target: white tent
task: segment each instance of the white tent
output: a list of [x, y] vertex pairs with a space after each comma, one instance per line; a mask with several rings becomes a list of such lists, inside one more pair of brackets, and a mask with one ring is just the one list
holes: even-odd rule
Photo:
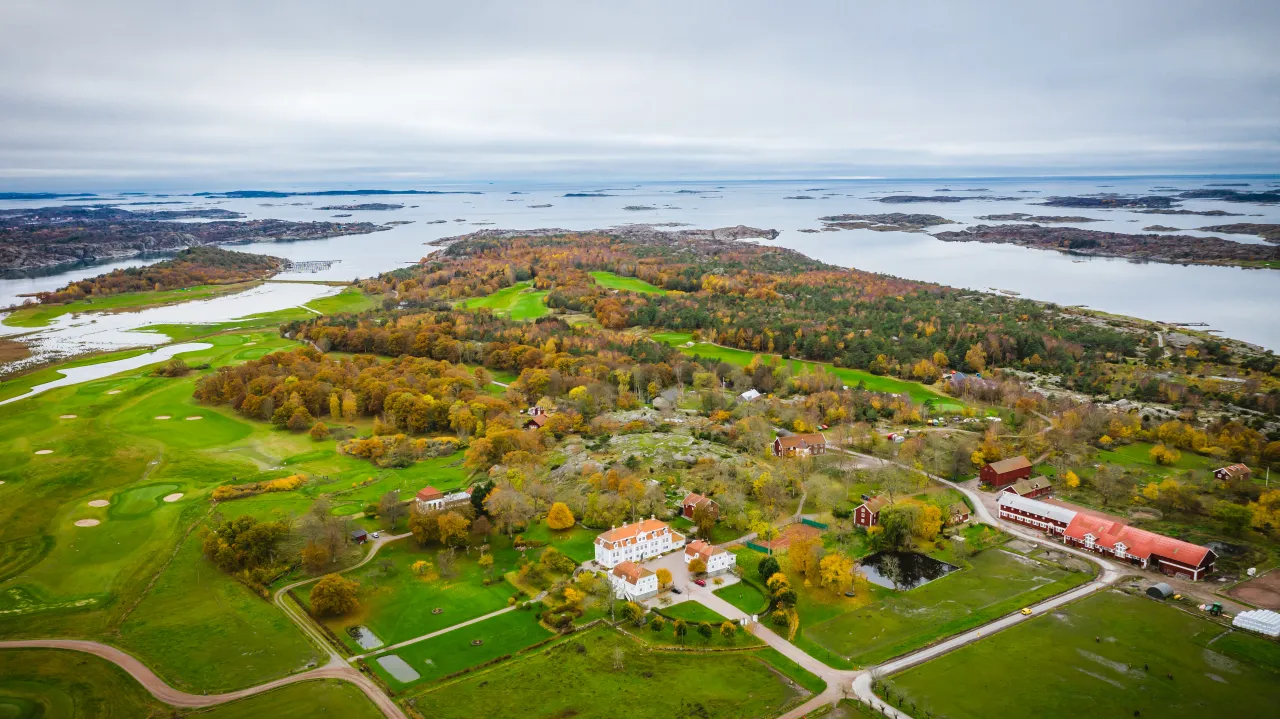
[[1233, 620], [1233, 626], [1256, 632], [1273, 638], [1280, 637], [1280, 613], [1269, 610], [1254, 610], [1239, 613]]

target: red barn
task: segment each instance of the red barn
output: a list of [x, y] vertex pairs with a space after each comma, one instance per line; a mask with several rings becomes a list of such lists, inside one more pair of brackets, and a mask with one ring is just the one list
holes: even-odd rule
[[996, 488], [1001, 488], [1020, 480], [1030, 478], [1032, 466], [1029, 460], [1024, 456], [1019, 456], [987, 464], [980, 471], [980, 478], [982, 483], [990, 485]]
[[880, 496], [876, 496], [855, 508], [854, 515], [855, 526], [868, 527], [878, 524], [880, 511], [889, 503], [887, 498]]
[[1112, 519], [1079, 513], [1071, 521], [1063, 535], [1067, 544], [1116, 558], [1144, 568], [1152, 568], [1171, 576], [1197, 581], [1213, 572], [1217, 555], [1210, 549], [1127, 525]]
[[776, 457], [787, 457], [820, 455], [825, 453], [827, 444], [825, 437], [822, 433], [810, 433], [806, 434], [795, 434], [774, 439], [773, 452]]
[[687, 519], [693, 520], [695, 512], [699, 506], [707, 506], [714, 516], [718, 516], [718, 504], [709, 498], [696, 493], [691, 493], [686, 496], [682, 503], [682, 515]]

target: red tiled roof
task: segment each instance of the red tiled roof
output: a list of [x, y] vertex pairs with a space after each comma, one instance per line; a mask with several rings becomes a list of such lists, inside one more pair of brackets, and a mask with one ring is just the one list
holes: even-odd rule
[[989, 467], [997, 473], [1000, 474], [1031, 467], [1030, 461], [1024, 456], [1019, 456], [990, 463]]
[[664, 521], [651, 518], [609, 530], [600, 534], [597, 539], [612, 542], [632, 538], [642, 532], [650, 532], [669, 527]]
[[1220, 472], [1224, 472], [1233, 477], [1251, 473], [1251, 471], [1245, 464], [1237, 463], [1215, 470]]
[[1065, 536], [1083, 542], [1085, 534], [1092, 534], [1095, 538], [1095, 543], [1112, 550], [1118, 541], [1125, 545], [1127, 554], [1140, 558], [1147, 559], [1153, 554], [1194, 567], [1199, 566], [1211, 549], [1161, 535], [1113, 520], [1086, 514], [1078, 513], [1066, 528]]
[[550, 415], [544, 414], [537, 414], [530, 417], [526, 424], [531, 423], [529, 422], [536, 424], [540, 428], [546, 425]]
[[712, 556], [727, 551], [719, 547], [709, 544], [702, 540], [696, 540], [686, 545], [685, 552], [689, 557], [701, 555], [704, 559], [708, 559]]
[[683, 505], [689, 505], [691, 504], [696, 505], [706, 500], [708, 497], [695, 493], [689, 493], [683, 501]]
[[439, 490], [431, 486], [428, 486], [418, 491], [416, 495], [417, 499], [425, 502], [443, 498], [443, 493]]
[[624, 579], [630, 584], [636, 584], [642, 578], [652, 573], [651, 571], [643, 568], [631, 561], [624, 561], [617, 564], [611, 572], [616, 576]]

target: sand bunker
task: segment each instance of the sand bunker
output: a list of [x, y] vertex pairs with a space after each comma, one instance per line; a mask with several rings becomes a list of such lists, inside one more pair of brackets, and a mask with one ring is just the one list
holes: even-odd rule
[[91, 527], [99, 525], [100, 521], [96, 519], [84, 519], [78, 520], [73, 524], [78, 527]]
[[53, 449], [42, 449], [37, 451], [33, 454], [40, 455], [47, 455], [53, 453]]
[[164, 502], [171, 503], [176, 502], [184, 496], [183, 493], [171, 493], [173, 494], [166, 495], [163, 499]]
[[65, 415], [60, 415], [60, 419], [73, 419], [77, 418], [77, 415], [73, 414], [63, 414]]
[[244, 343], [243, 347], [244, 346], [249, 346], [257, 344], [256, 341], [252, 341], [250, 342]]
[[187, 416], [184, 420], [191, 421], [200, 420], [204, 418], [201, 416]]
[[154, 417], [155, 420], [166, 420], [171, 419], [171, 415], [159, 415]]
[[117, 389], [113, 389], [106, 392], [106, 394], [111, 395], [119, 394], [122, 390]]
[[105, 507], [110, 504], [109, 500], [101, 499], [88, 502], [88, 505], [92, 507]]

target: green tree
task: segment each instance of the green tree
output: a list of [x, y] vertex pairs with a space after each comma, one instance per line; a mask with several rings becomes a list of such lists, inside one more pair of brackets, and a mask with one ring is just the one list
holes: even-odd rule
[[761, 579], [766, 581], [771, 577], [779, 573], [781, 569], [778, 561], [775, 557], [767, 556], [758, 563], [757, 572]]
[[710, 623], [706, 621], [703, 621], [698, 624], [697, 630], [700, 636], [702, 636], [705, 642], [709, 642], [714, 633], [714, 629]]

